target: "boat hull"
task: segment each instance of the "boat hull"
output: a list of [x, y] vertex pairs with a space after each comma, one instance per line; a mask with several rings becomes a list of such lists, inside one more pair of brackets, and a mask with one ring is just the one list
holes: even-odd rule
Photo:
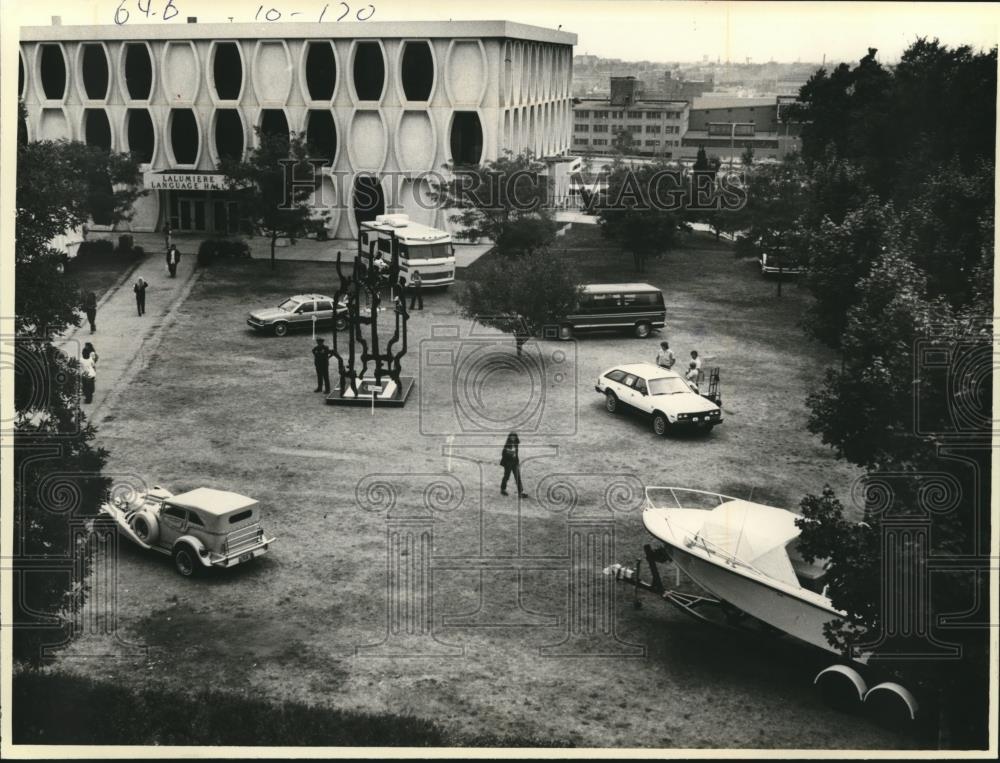
[[824, 650], [836, 653], [824, 636], [823, 625], [839, 617], [836, 612], [805, 601], [738, 572], [722, 563], [711, 562], [667, 542], [667, 548], [673, 560], [681, 570], [708, 592], [748, 614], [792, 636]]

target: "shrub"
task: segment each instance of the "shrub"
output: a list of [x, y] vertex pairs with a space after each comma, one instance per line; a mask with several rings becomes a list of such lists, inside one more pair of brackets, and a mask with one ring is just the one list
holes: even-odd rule
[[218, 251], [218, 241], [210, 239], [202, 242], [199, 247], [196, 261], [198, 266], [206, 266], [210, 265], [217, 255]]
[[127, 254], [131, 253], [134, 245], [134, 237], [130, 234], [124, 234], [119, 236], [118, 241], [118, 252], [122, 254]]
[[111, 256], [114, 252], [114, 246], [112, 241], [107, 239], [95, 239], [82, 242], [78, 248], [77, 255], [78, 259], [87, 259]]
[[200, 244], [197, 256], [198, 265], [210, 265], [217, 258], [248, 258], [250, 254], [249, 245], [242, 239], [207, 239]]
[[139, 258], [145, 255], [143, 246], [135, 246], [132, 250], [132, 254], [135, 258]]

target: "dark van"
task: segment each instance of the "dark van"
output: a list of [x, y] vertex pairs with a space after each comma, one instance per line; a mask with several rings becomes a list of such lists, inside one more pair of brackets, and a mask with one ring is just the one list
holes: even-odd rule
[[559, 327], [560, 339], [570, 339], [574, 333], [592, 330], [628, 330], [641, 339], [649, 336], [653, 329], [665, 327], [665, 305], [662, 292], [657, 287], [643, 283], [623, 283], [619, 284], [585, 284], [579, 303], [571, 313], [564, 318]]

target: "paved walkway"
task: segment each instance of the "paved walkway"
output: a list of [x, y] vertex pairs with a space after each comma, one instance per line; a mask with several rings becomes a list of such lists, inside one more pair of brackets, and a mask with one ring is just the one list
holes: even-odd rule
[[[301, 239], [294, 245], [276, 246], [275, 259], [285, 261], [308, 261], [335, 262], [338, 250], [343, 253], [345, 259], [352, 258], [357, 246], [356, 242], [349, 240], [338, 240], [318, 241], [310, 239]], [[456, 266], [460, 268], [467, 267], [492, 248], [492, 243], [470, 244], [455, 242]], [[182, 255], [196, 255], [199, 245], [209, 236], [206, 234], [175, 233], [172, 238]], [[133, 233], [134, 243], [143, 247], [147, 253], [165, 253], [165, 241], [162, 232], [156, 233]], [[256, 259], [270, 259], [270, 242], [262, 237], [245, 238], [250, 248], [251, 256]]]
[[[182, 257], [176, 277], [170, 278], [161, 251], [142, 244], [149, 253], [111, 287], [99, 301], [96, 320], [97, 332], [92, 334], [85, 316], [81, 328], [71, 329], [57, 344], [69, 357], [78, 357], [86, 342], [92, 342], [99, 357], [95, 394], [92, 404], [81, 403], [90, 421], [97, 425], [110, 413], [119, 394], [146, 364], [148, 358], [156, 349], [175, 312], [184, 302], [199, 276], [194, 257]], [[146, 314], [139, 318], [132, 286], [140, 275], [150, 284], [146, 293]]]

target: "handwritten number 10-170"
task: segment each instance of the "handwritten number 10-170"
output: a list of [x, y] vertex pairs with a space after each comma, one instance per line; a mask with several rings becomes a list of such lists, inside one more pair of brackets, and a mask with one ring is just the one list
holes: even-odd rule
[[[267, 21], [277, 21], [281, 19], [282, 13], [277, 8], [271, 7], [265, 11], [263, 5], [259, 5], [253, 20], [257, 21], [260, 20], [263, 12], [263, 19]], [[356, 11], [355, 16], [358, 21], [367, 21], [375, 14], [375, 7], [369, 4]], [[347, 17], [351, 12], [352, 8], [347, 2], [340, 2], [335, 5], [343, 8], [343, 11], [334, 21], [340, 21]], [[318, 18], [319, 22], [323, 22], [331, 4], [325, 4]], [[299, 12], [294, 12], [290, 14], [291, 17], [298, 16]]]

